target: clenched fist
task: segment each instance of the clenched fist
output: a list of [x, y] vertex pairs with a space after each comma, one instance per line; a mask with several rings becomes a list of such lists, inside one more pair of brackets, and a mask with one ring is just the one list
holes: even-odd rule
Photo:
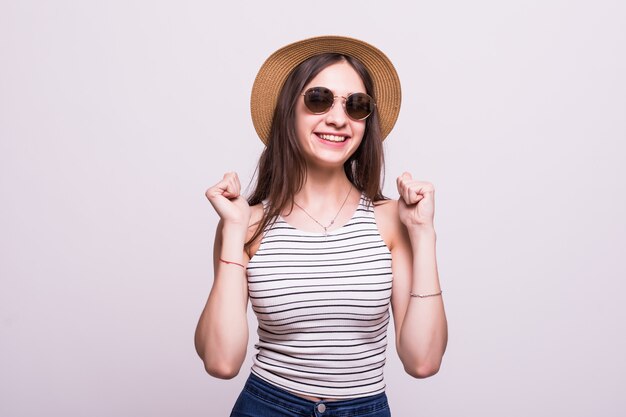
[[400, 219], [407, 228], [433, 228], [434, 214], [434, 188], [432, 184], [428, 182], [414, 180], [409, 172], [405, 172], [397, 178], [397, 187], [400, 195], [398, 207]]
[[238, 225], [247, 228], [251, 214], [251, 210], [245, 198], [240, 195], [241, 189], [241, 185], [238, 177], [235, 172], [229, 172], [224, 175], [222, 180], [213, 186], [206, 190], [205, 194], [208, 199], [222, 220], [224, 224]]

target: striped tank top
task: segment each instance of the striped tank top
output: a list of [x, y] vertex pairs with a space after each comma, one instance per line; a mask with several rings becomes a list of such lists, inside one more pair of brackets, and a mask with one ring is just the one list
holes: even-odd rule
[[258, 321], [258, 352], [253, 357], [252, 373], [279, 387], [296, 393], [323, 398], [342, 399], [361, 397], [382, 393], [385, 389], [383, 368], [386, 360], [387, 328], [390, 319], [389, 304], [392, 286], [391, 254], [380, 235], [375, 221], [373, 204], [362, 195], [357, 209], [350, 220], [342, 227], [324, 234], [299, 230], [291, 226], [280, 216], [266, 228], [259, 247], [247, 266], [247, 275], [250, 300]]

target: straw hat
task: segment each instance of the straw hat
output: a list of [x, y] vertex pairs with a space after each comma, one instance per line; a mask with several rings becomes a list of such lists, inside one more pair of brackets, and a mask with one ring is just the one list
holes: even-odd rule
[[280, 90], [292, 70], [302, 62], [313, 56], [325, 53], [337, 53], [352, 56], [362, 62], [367, 69], [374, 82], [374, 90], [373, 95], [377, 104], [381, 129], [382, 140], [390, 133], [397, 119], [399, 113], [401, 100], [401, 90], [399, 78], [393, 65], [384, 53], [375, 47], [365, 42], [353, 38], [337, 36], [323, 36], [305, 39], [285, 46], [273, 53], [264, 63], [260, 69], [253, 85], [251, 97], [251, 111], [253, 123], [256, 131], [262, 141], [267, 145], [274, 111]]

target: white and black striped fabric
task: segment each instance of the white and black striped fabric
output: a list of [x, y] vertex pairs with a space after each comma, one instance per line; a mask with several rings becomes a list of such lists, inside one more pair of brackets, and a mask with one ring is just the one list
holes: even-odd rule
[[387, 327], [390, 320], [389, 306], [392, 284], [391, 254], [380, 235], [375, 221], [373, 204], [362, 195], [359, 205], [349, 223], [327, 234], [301, 231], [291, 226], [281, 216], [266, 230], [259, 247], [247, 266], [248, 286], [251, 303], [258, 320], [259, 341], [255, 346], [259, 351], [253, 358], [252, 372], [270, 383], [293, 392], [322, 398], [343, 399], [373, 395], [385, 391], [383, 369], [386, 357]]

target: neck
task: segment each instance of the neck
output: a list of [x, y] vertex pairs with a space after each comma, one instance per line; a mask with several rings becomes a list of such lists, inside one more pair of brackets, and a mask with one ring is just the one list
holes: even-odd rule
[[318, 170], [311, 170], [309, 169], [304, 183], [302, 189], [295, 194], [294, 199], [299, 204], [312, 209], [316, 209], [324, 207], [328, 207], [333, 208], [344, 202], [347, 194], [354, 188], [343, 171], [344, 170], [331, 172]]

